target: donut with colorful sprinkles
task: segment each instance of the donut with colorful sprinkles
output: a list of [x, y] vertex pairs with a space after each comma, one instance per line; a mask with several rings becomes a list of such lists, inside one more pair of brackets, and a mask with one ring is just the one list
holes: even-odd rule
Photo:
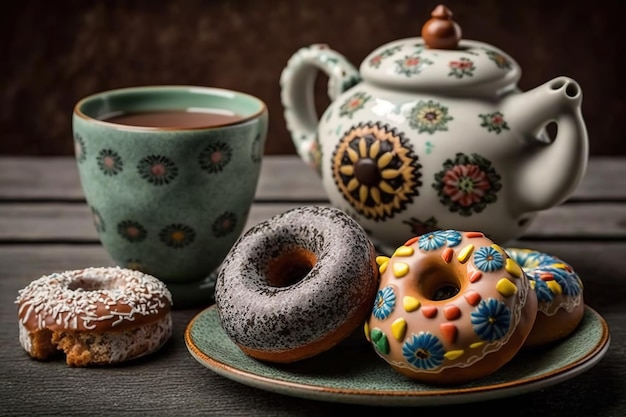
[[513, 358], [521, 348], [530, 333], [537, 314], [537, 297], [521, 267], [499, 246], [479, 232], [448, 230], [440, 230], [414, 237], [396, 249], [391, 257], [381, 256], [377, 257], [381, 277], [378, 291], [371, 314], [364, 327], [366, 337], [373, 346], [376, 353], [398, 372], [421, 382], [442, 385], [460, 384], [492, 374]]
[[363, 228], [343, 211], [332, 207], [302, 206], [277, 215], [252, 227], [241, 236], [224, 260], [216, 282], [215, 294], [216, 306], [223, 327], [227, 335], [245, 354], [260, 360], [279, 363], [294, 362], [314, 356], [331, 348], [352, 334], [368, 318], [378, 287], [378, 272], [375, 249]]
[[165, 284], [156, 278], [138, 271], [116, 267], [95, 267], [47, 275], [33, 281], [19, 292], [17, 299], [19, 323], [19, 342], [31, 357], [41, 360], [51, 359], [63, 351], [68, 366], [79, 367], [114, 364], [149, 354], [161, 348], [172, 334], [171, 295]]
[[539, 347], [557, 341], [567, 336], [577, 328], [584, 314], [583, 283], [578, 275], [571, 266], [562, 260], [549, 254], [529, 249], [513, 248], [505, 248], [506, 252], [520, 265], [527, 275], [537, 295], [538, 303], [537, 317], [530, 334], [525, 343], [525, 347]]

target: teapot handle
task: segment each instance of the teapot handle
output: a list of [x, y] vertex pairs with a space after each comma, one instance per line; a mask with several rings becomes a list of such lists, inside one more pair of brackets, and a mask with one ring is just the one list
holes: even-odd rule
[[315, 107], [314, 94], [314, 82], [320, 70], [329, 77], [327, 94], [331, 101], [335, 100], [339, 95], [361, 81], [360, 73], [344, 56], [323, 44], [314, 44], [297, 50], [289, 60], [280, 77], [281, 97], [286, 125], [299, 156], [307, 163], [319, 171], [319, 162], [317, 145], [317, 127], [319, 120]]

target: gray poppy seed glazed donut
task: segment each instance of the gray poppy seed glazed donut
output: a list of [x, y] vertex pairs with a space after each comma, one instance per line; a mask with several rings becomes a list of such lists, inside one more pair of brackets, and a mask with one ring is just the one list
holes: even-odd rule
[[341, 210], [328, 207], [305, 206], [284, 212], [256, 225], [242, 235], [227, 255], [217, 279], [215, 291], [216, 306], [223, 328], [231, 340], [246, 354], [257, 359], [271, 362], [288, 363], [311, 357], [329, 349], [346, 338], [367, 320], [378, 288], [378, 271], [374, 246], [360, 225]]

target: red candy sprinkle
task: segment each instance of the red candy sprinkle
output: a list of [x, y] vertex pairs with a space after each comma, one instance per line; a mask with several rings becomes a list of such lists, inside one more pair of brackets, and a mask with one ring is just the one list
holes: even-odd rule
[[482, 276], [482, 272], [478, 271], [474, 271], [470, 276], [469, 279], [470, 283], [474, 283], [479, 280]]
[[465, 232], [465, 237], [470, 238], [480, 238], [484, 237], [484, 234], [480, 232], [467, 232], [466, 234]]
[[416, 242], [419, 238], [419, 236], [417, 236], [410, 239], [405, 242], [404, 246], [409, 246]]
[[448, 342], [453, 343], [455, 340], [457, 336], [458, 332], [457, 326], [451, 323], [443, 323], [441, 324], [440, 325], [440, 330], [442, 334], [442, 335]]
[[437, 312], [437, 308], [433, 306], [422, 306], [421, 309], [422, 314], [427, 318], [433, 318], [436, 316]]
[[464, 295], [464, 296], [468, 303], [472, 306], [476, 306], [480, 302], [481, 298], [480, 294], [478, 292], [474, 291], [467, 291]]
[[461, 315], [461, 311], [457, 306], [453, 305], [449, 305], [443, 308], [444, 316], [444, 317], [449, 320], [453, 320], [458, 319]]
[[450, 263], [452, 258], [454, 254], [454, 250], [453, 249], [448, 247], [443, 251], [441, 255], [443, 259], [446, 263]]

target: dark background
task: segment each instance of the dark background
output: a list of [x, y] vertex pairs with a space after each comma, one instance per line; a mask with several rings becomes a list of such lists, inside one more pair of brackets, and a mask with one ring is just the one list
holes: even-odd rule
[[[421, 27], [439, 1], [393, 0], [294, 0], [66, 1], [39, 1], [16, 0], [1, 2], [0, 10], [0, 155], [71, 155], [73, 151], [71, 136], [71, 114], [74, 104], [84, 96], [107, 89], [152, 84], [187, 84], [235, 89], [256, 95], [267, 103], [270, 113], [270, 128], [266, 154], [290, 154], [295, 150], [285, 128], [280, 101], [279, 76], [289, 57], [299, 48], [314, 43], [326, 43], [358, 65], [370, 51], [384, 43], [403, 37], [420, 36]], [[523, 68], [520, 88], [529, 89], [560, 75], [570, 76], [579, 82], [583, 91], [583, 115], [587, 124], [592, 155], [626, 155], [626, 111], [624, 66], [620, 66], [626, 51], [626, 1], [488, 1], [449, 0], [445, 2], [462, 28], [464, 37], [490, 43], [510, 53]], [[326, 105], [324, 77], [318, 77], [316, 92], [320, 109]]]

